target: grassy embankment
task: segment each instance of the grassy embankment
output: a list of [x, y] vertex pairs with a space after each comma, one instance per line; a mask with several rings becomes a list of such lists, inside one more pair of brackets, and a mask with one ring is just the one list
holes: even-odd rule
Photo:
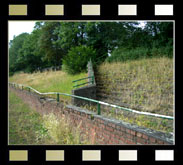
[[[101, 77], [100, 76], [100, 81], [103, 85], [101, 87], [102, 90], [100, 92], [109, 96], [106, 102], [115, 102], [110, 96], [116, 97], [119, 101], [117, 101], [116, 104], [124, 103], [126, 107], [142, 111], [160, 114], [166, 115], [173, 116], [173, 59], [164, 57], [159, 58], [145, 59], [124, 62], [123, 63], [119, 62], [107, 63], [102, 64], [98, 69], [98, 73]], [[158, 119], [141, 115], [125, 114], [125, 112], [121, 115], [117, 115], [116, 117], [125, 121], [150, 128], [162, 131], [169, 132], [173, 132], [173, 122], [168, 120]], [[114, 109], [110, 110], [112, 117], [116, 113]]]
[[[116, 102], [113, 100], [105, 100], [106, 102], [110, 102], [114, 104], [122, 103], [126, 104], [126, 108], [127, 107], [141, 111], [173, 116], [173, 60], [169, 58], [164, 57], [160, 58], [144, 59], [139, 60], [113, 63], [105, 63], [101, 65], [98, 69], [99, 74], [102, 75], [102, 80], [105, 82], [103, 86], [106, 93], [109, 97], [111, 93], [115, 91], [119, 93], [117, 96], [120, 101]], [[55, 91], [67, 93], [71, 93], [72, 87], [72, 81], [81, 78], [88, 76], [84, 73], [73, 76], [67, 74], [61, 71], [55, 72], [49, 72], [29, 74], [22, 73], [16, 74], [9, 78], [10, 82], [14, 82], [31, 86], [36, 89], [42, 92], [48, 92]], [[115, 112], [117, 111], [111, 108], [111, 111], [107, 111], [107, 116], [111, 116], [121, 120], [129, 122], [141, 126], [167, 132], [173, 132], [173, 121], [158, 119], [145, 116], [141, 115], [134, 115], [123, 112], [122, 111], [120, 115]], [[63, 99], [70, 100], [70, 97], [62, 97]], [[105, 110], [101, 109], [103, 115]]]
[[[48, 71], [41, 73], [39, 72], [31, 74], [25, 73], [18, 73], [14, 75], [9, 78], [9, 82], [13, 82], [19, 84], [21, 84], [33, 87], [35, 89], [41, 92], [58, 92], [71, 94], [71, 92], [73, 88], [74, 83], [72, 83], [73, 80], [77, 80], [78, 79], [87, 77], [87, 73], [83, 73], [75, 75], [69, 75], [66, 73], [62, 71]], [[70, 97], [64, 96], [60, 96], [60, 98], [66, 100], [66, 101], [70, 101], [71, 99]], [[57, 97], [53, 95], [52, 95], [51, 97]], [[79, 83], [86, 81], [84, 80]]]
[[92, 142], [88, 140], [87, 139], [86, 137], [82, 138], [82, 142], [80, 136], [79, 125], [77, 128], [73, 128], [70, 124], [68, 120], [67, 120], [63, 117], [57, 117], [60, 115], [56, 115], [52, 113], [45, 115], [40, 114], [34, 110], [29, 108], [29, 106], [22, 102], [22, 100], [18, 97], [11, 91], [9, 91], [9, 144], [21, 144], [26, 145], [26, 144], [30, 145], [34, 144], [92, 144]]

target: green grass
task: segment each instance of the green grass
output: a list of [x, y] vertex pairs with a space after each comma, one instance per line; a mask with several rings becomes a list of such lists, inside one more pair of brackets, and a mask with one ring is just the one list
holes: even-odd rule
[[88, 140], [87, 136], [81, 137], [80, 135], [80, 131], [79, 126], [75, 128], [70, 124], [70, 121], [63, 117], [58, 117], [60, 116], [52, 113], [51, 113], [44, 115], [40, 114], [31, 108], [23, 102], [20, 98], [16, 96], [16, 94], [11, 91], [9, 91], [9, 144], [11, 145], [15, 145], [21, 144], [26, 145], [47, 144], [91, 144], [93, 143], [89, 140]]
[[[47, 132], [47, 129], [43, 126], [42, 121], [43, 121], [41, 115], [38, 113], [30, 109], [27, 105], [23, 103], [21, 99], [17, 97], [14, 93], [10, 91], [9, 94], [9, 144], [40, 144], [45, 142], [49, 140], [47, 139], [50, 139]], [[42, 137], [40, 140], [38, 137], [37, 132], [39, 132]]]
[[[74, 75], [70, 75], [62, 71], [46, 71], [48, 72], [28, 74], [29, 73], [18, 73], [14, 75], [9, 77], [9, 82], [13, 82], [15, 83], [27, 85], [32, 87], [37, 90], [41, 92], [58, 92], [71, 94], [71, 92], [73, 88], [74, 83], [71, 82], [74, 80], [75, 80], [87, 77], [87, 75], [86, 73], [82, 73]], [[61, 100], [62, 99], [69, 101], [71, 100], [71, 98], [66, 96], [61, 96]], [[77, 83], [79, 84], [85, 82], [83, 81], [79, 82]]]

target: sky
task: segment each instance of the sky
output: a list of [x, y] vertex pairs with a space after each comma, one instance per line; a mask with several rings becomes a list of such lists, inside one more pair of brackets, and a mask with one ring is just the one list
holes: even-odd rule
[[8, 32], [9, 36], [9, 41], [12, 40], [14, 35], [16, 36], [24, 32], [31, 33], [33, 31], [33, 27], [34, 27], [36, 21], [9, 21], [9, 34]]
[[[9, 41], [12, 40], [14, 35], [16, 36], [24, 32], [30, 33], [32, 32], [36, 21], [9, 21]], [[142, 21], [141, 24], [142, 28], [144, 25], [144, 24]]]

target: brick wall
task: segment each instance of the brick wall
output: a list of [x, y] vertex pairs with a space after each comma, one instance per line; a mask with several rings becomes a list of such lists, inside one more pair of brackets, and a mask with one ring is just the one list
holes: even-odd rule
[[10, 87], [9, 89], [14, 91], [18, 96], [22, 98], [22, 100], [36, 110], [41, 113], [46, 113], [59, 111], [60, 112], [70, 119], [72, 125], [75, 126], [81, 125], [80, 126], [81, 133], [89, 135], [97, 144], [173, 144], [172, 135], [166, 134], [152, 130], [143, 128], [120, 121], [103, 117], [95, 114], [87, 110], [84, 110], [78, 107], [70, 105], [65, 106], [61, 103], [57, 103], [55, 100], [51, 100], [47, 98], [44, 98], [38, 95], [24, 90], [24, 91]]

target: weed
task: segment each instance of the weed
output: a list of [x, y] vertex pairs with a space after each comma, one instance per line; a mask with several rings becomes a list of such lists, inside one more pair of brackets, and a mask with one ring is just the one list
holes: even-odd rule
[[86, 137], [82, 138], [82, 142], [81, 140], [81, 136], [80, 127], [82, 123], [79, 124], [78, 127], [74, 128], [71, 124], [71, 122], [62, 115], [58, 116], [52, 113], [46, 114], [47, 115], [42, 115], [37, 112], [29, 107], [28, 105], [24, 104], [20, 98], [16, 96], [13, 92], [10, 91], [9, 94], [9, 144], [89, 144], [94, 143]]

